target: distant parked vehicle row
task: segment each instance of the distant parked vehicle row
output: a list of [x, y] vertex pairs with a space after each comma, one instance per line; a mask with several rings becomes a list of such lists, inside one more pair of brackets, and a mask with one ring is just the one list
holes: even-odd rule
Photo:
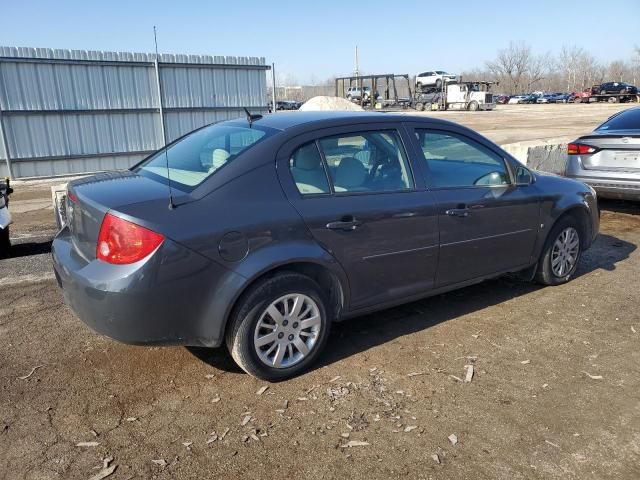
[[[300, 102], [288, 100], [284, 100], [280, 101], [276, 101], [276, 111], [298, 110], [303, 103], [304, 102]], [[271, 100], [268, 104], [269, 112], [272, 113], [273, 111], [272, 103]]]

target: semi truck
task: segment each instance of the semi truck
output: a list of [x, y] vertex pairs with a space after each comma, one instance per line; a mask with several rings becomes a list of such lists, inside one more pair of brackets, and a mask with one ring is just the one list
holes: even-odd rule
[[417, 111], [430, 110], [467, 110], [471, 111], [486, 110], [492, 110], [497, 106], [490, 91], [494, 82], [474, 81], [460, 81], [455, 83], [443, 84], [440, 89], [433, 89], [416, 92], [413, 100], [412, 105]]

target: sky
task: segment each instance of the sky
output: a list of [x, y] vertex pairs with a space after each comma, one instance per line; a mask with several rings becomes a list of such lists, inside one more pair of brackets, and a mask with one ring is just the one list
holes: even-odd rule
[[66, 48], [70, 49], [153, 52], [153, 25], [158, 27], [159, 52], [166, 53], [254, 56], [265, 57], [268, 63], [275, 63], [279, 79], [301, 84], [322, 81], [332, 76], [350, 75], [354, 67], [354, 47], [358, 45], [361, 71], [368, 73], [415, 73], [425, 70], [444, 70], [455, 73], [482, 66], [511, 41], [528, 43], [536, 54], [555, 53], [564, 45], [583, 47], [602, 62], [631, 59], [634, 45], [640, 45], [640, 0], [616, 0], [614, 13], [602, 13], [615, 5], [609, 2], [586, 0], [579, 1], [545, 0], [524, 2], [487, 0], [479, 2], [379, 1], [351, 2], [330, 0], [289, 2], [276, 0], [196, 1], [77, 0], [35, 1], [0, 0], [0, 46]]

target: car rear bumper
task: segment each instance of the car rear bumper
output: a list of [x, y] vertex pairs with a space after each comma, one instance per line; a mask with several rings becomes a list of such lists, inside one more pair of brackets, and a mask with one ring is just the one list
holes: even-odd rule
[[572, 178], [587, 184], [594, 188], [599, 196], [605, 198], [612, 198], [632, 200], [640, 200], [640, 172], [636, 172], [625, 170], [588, 169], [583, 166], [580, 156], [570, 155], [568, 157], [565, 176]]
[[234, 295], [226, 286], [241, 282], [243, 278], [206, 258], [167, 239], [158, 250], [143, 260], [129, 265], [113, 265], [97, 260], [87, 261], [79, 255], [74, 246], [68, 229], [64, 228], [55, 238], [52, 245], [52, 258], [56, 278], [64, 293], [65, 301], [82, 321], [96, 331], [124, 343], [141, 344], [187, 345], [215, 347], [222, 343], [226, 305], [230, 300], [226, 295]]
[[640, 183], [636, 184], [620, 183], [608, 183], [604, 181], [591, 178], [572, 177], [574, 178], [588, 184], [594, 188], [599, 196], [603, 198], [608, 198], [629, 200], [640, 201]]

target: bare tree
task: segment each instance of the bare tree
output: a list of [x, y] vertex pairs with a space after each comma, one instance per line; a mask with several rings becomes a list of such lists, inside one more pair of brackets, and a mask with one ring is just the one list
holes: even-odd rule
[[495, 77], [508, 84], [512, 93], [520, 93], [523, 77], [530, 67], [531, 56], [531, 48], [524, 43], [518, 43], [510, 42], [508, 48], [499, 50], [497, 58], [485, 64], [488, 69]]
[[526, 90], [531, 91], [535, 85], [544, 80], [549, 73], [550, 61], [550, 56], [548, 52], [547, 54], [536, 56], [531, 56], [526, 74], [528, 89]]
[[627, 70], [627, 64], [622, 60], [615, 60], [610, 63], [608, 69], [608, 74], [610, 78], [616, 81], [623, 81]]

